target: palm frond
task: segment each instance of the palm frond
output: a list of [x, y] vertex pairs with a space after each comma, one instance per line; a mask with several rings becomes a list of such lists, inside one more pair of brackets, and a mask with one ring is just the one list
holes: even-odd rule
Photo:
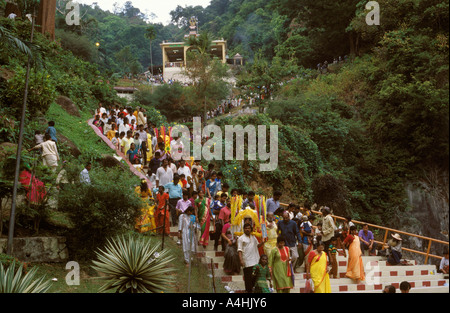
[[33, 57], [33, 54], [31, 50], [27, 44], [18, 38], [13, 35], [10, 31], [5, 28], [1, 26], [0, 27], [0, 45], [4, 45], [8, 48], [16, 49], [30, 57]]

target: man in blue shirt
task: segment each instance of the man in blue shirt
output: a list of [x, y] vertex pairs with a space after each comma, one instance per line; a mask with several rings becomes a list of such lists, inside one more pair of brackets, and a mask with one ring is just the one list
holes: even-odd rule
[[363, 224], [363, 229], [359, 231], [358, 237], [360, 238], [360, 245], [362, 254], [364, 255], [365, 250], [369, 250], [371, 256], [372, 255], [376, 255], [376, 245], [374, 242], [374, 238], [373, 234], [370, 230], [369, 232], [369, 227], [367, 224]]
[[297, 240], [300, 244], [302, 241], [302, 239], [297, 223], [291, 220], [290, 219], [288, 211], [283, 211], [283, 220], [279, 221], [277, 225], [279, 234], [285, 236], [285, 244], [288, 248], [289, 246], [292, 262], [294, 266], [299, 256], [297, 248]]
[[46, 133], [48, 133], [51, 137], [52, 140], [56, 143], [57, 143], [56, 130], [54, 126], [55, 126], [55, 122], [53, 121], [49, 121], [48, 123], [48, 127], [45, 132]]
[[273, 195], [273, 198], [268, 199], [266, 202], [267, 212], [273, 213], [280, 207], [280, 203], [279, 201], [282, 194], [280, 191], [275, 191]]
[[179, 183], [179, 175], [175, 174], [173, 178], [173, 182], [167, 183], [164, 187], [167, 192], [168, 192], [169, 196], [169, 207], [172, 219], [172, 226], [177, 226], [178, 222], [176, 208], [178, 201], [182, 198], [183, 194], [181, 185]]
[[248, 197], [242, 204], [241, 209], [244, 210], [245, 210], [247, 206], [250, 206], [254, 211], [256, 208], [256, 204], [254, 200], [255, 194], [255, 192], [251, 190], [251, 191], [248, 192]]

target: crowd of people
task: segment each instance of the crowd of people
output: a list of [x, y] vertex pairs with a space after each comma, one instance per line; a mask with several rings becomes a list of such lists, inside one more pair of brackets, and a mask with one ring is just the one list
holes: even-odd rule
[[[320, 215], [313, 213], [318, 206], [304, 207], [291, 203], [285, 207], [280, 201], [282, 193], [276, 190], [270, 199], [262, 198], [253, 191], [231, 189], [223, 174], [215, 169], [214, 163], [202, 164], [202, 160], [188, 159], [173, 160], [172, 151], [182, 152], [183, 144], [178, 138], [173, 138], [168, 145], [166, 138], [155, 135], [155, 125], [148, 122], [144, 109], [118, 106], [105, 108], [100, 103], [92, 122], [133, 165], [139, 165], [143, 173], [147, 175], [152, 183], [152, 189], [144, 179], [134, 190], [142, 200], [142, 214], [136, 222], [136, 230], [140, 232], [153, 232], [170, 236], [170, 226], [178, 227], [180, 244], [184, 252], [184, 261], [188, 266], [201, 245], [206, 248], [210, 241], [214, 241], [214, 250], [218, 252], [219, 246], [224, 253], [223, 271], [231, 275], [243, 272], [246, 292], [290, 292], [295, 283], [295, 276], [303, 267], [311, 293], [331, 293], [330, 279], [339, 279], [337, 256], [341, 254], [348, 259], [345, 276], [358, 284], [366, 280], [362, 257], [364, 254], [385, 256], [389, 265], [406, 265], [402, 257], [402, 239], [399, 234], [393, 234], [385, 245], [376, 244], [374, 235], [367, 224], [362, 225], [362, 229], [358, 230], [351, 217], [347, 218], [338, 226], [329, 207], [320, 207]], [[59, 160], [55, 124], [52, 120], [44, 132], [35, 131], [36, 146], [30, 150], [39, 150], [45, 164], [55, 171]], [[92, 166], [89, 162], [80, 174], [80, 182], [90, 184], [89, 172]], [[448, 275], [448, 250], [441, 263], [439, 271]], [[259, 210], [263, 205], [266, 210], [262, 219]], [[383, 292], [392, 292], [394, 287], [388, 285]], [[399, 289], [409, 290], [405, 281]], [[231, 100], [224, 105], [235, 105]]]

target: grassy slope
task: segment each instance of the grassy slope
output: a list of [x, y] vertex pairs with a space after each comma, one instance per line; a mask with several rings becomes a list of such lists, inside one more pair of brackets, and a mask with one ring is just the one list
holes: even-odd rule
[[74, 143], [82, 153], [90, 155], [95, 154], [104, 154], [113, 155], [114, 153], [101, 139], [97, 137], [95, 133], [87, 124], [87, 120], [93, 116], [87, 112], [80, 112], [81, 118], [76, 117], [69, 114], [56, 103], [52, 103], [46, 114], [47, 120], [53, 120], [56, 122], [55, 129]]

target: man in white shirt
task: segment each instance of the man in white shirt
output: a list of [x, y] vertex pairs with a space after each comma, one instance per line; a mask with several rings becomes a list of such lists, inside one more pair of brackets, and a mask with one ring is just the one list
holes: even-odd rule
[[188, 166], [186, 166], [186, 161], [183, 160], [185, 159], [181, 159], [179, 163], [179, 167], [177, 172], [178, 172], [179, 175], [184, 174], [185, 174], [186, 179], [188, 179], [188, 177], [192, 177], [191, 172]]
[[331, 238], [334, 237], [335, 232], [336, 228], [332, 217], [330, 208], [326, 207], [325, 207], [321, 210], [323, 215], [322, 230], [322, 241], [324, 242], [325, 246], [324, 252], [327, 254], [328, 253], [328, 249], [331, 241]]
[[146, 125], [146, 121], [143, 110], [145, 109], [141, 108], [138, 110], [137, 126], [138, 125], [143, 125], [145, 127]]
[[119, 126], [119, 133], [125, 132], [126, 135], [127, 133], [130, 129], [130, 127], [128, 123], [128, 118], [124, 118], [122, 123]]
[[85, 168], [80, 174], [80, 182], [82, 183], [89, 184], [87, 185], [91, 184], [90, 176], [89, 175], [89, 171], [90, 171], [92, 166], [90, 162], [85, 166]]
[[177, 168], [172, 158], [169, 157], [167, 160], [168, 160], [168, 165], [172, 170], [172, 171], [175, 175], [177, 172]]
[[245, 286], [247, 293], [251, 293], [253, 288], [252, 279], [252, 272], [253, 266], [259, 263], [259, 258], [260, 258], [258, 250], [266, 241], [259, 243], [255, 236], [251, 234], [253, 230], [253, 226], [250, 224], [244, 224], [244, 234], [238, 238], [237, 243], [238, 248], [238, 252], [244, 276]]
[[99, 107], [101, 115], [104, 115], [102, 114], [107, 113], [106, 108], [105, 109], [101, 103], [99, 103]]
[[29, 151], [42, 149], [42, 153], [41, 155], [43, 159], [43, 165], [46, 166], [50, 167], [53, 172], [55, 172], [58, 166], [59, 156], [59, 155], [56, 144], [51, 138], [51, 137], [48, 133], [44, 136], [45, 141], [28, 150]]
[[163, 186], [173, 181], [173, 174], [174, 174], [172, 170], [168, 165], [168, 160], [167, 159], [163, 160], [162, 165], [162, 166], [156, 170], [156, 187]]

